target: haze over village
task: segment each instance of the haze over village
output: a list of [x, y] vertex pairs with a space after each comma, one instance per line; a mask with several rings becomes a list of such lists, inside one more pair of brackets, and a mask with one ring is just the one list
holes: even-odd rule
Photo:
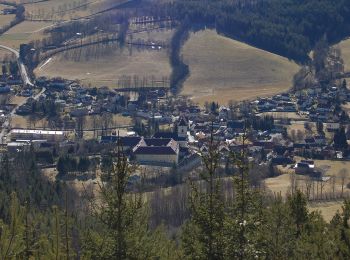
[[314, 259], [345, 259], [349, 258], [350, 169], [350, 2], [326, 0], [233, 0], [8, 0], [0, 2], [0, 174], [0, 259]]

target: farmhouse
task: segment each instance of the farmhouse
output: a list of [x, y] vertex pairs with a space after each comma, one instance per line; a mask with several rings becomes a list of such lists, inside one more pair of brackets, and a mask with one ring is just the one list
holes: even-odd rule
[[313, 173], [315, 168], [314, 161], [302, 160], [302, 161], [296, 164], [295, 167], [295, 173], [298, 174], [309, 174]]

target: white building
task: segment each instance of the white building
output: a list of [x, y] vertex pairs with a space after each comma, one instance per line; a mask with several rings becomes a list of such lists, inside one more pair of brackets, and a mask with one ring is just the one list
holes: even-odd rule
[[52, 142], [56, 142], [63, 141], [66, 137], [66, 135], [64, 131], [39, 130], [19, 129], [14, 129], [10, 131], [11, 140], [46, 140]]

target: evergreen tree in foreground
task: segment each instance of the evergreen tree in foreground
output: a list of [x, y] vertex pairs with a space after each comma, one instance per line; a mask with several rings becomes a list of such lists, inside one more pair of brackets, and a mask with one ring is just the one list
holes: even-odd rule
[[108, 178], [108, 182], [99, 184], [100, 190], [99, 195], [96, 200], [91, 201], [91, 206], [94, 218], [94, 228], [89, 228], [85, 235], [83, 242], [83, 254], [85, 259], [114, 259], [118, 260], [131, 259], [177, 259], [176, 251], [173, 245], [166, 237], [161, 227], [153, 231], [149, 226], [149, 220], [146, 208], [141, 194], [137, 192], [128, 192], [128, 184], [129, 178], [135, 169], [130, 166], [127, 159], [119, 149], [109, 168], [105, 167]]

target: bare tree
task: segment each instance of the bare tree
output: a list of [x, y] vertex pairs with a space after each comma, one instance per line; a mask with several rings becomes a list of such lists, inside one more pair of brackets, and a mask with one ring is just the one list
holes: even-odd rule
[[344, 168], [340, 170], [338, 174], [341, 181], [341, 197], [343, 197], [344, 187], [345, 183], [348, 178], [348, 169]]
[[78, 139], [82, 139], [83, 137], [85, 125], [85, 121], [86, 121], [84, 116], [78, 116], [76, 119], [76, 132]]
[[308, 200], [310, 199], [311, 195], [311, 190], [313, 182], [313, 179], [309, 176], [305, 176], [304, 181], [305, 179], [306, 195]]

